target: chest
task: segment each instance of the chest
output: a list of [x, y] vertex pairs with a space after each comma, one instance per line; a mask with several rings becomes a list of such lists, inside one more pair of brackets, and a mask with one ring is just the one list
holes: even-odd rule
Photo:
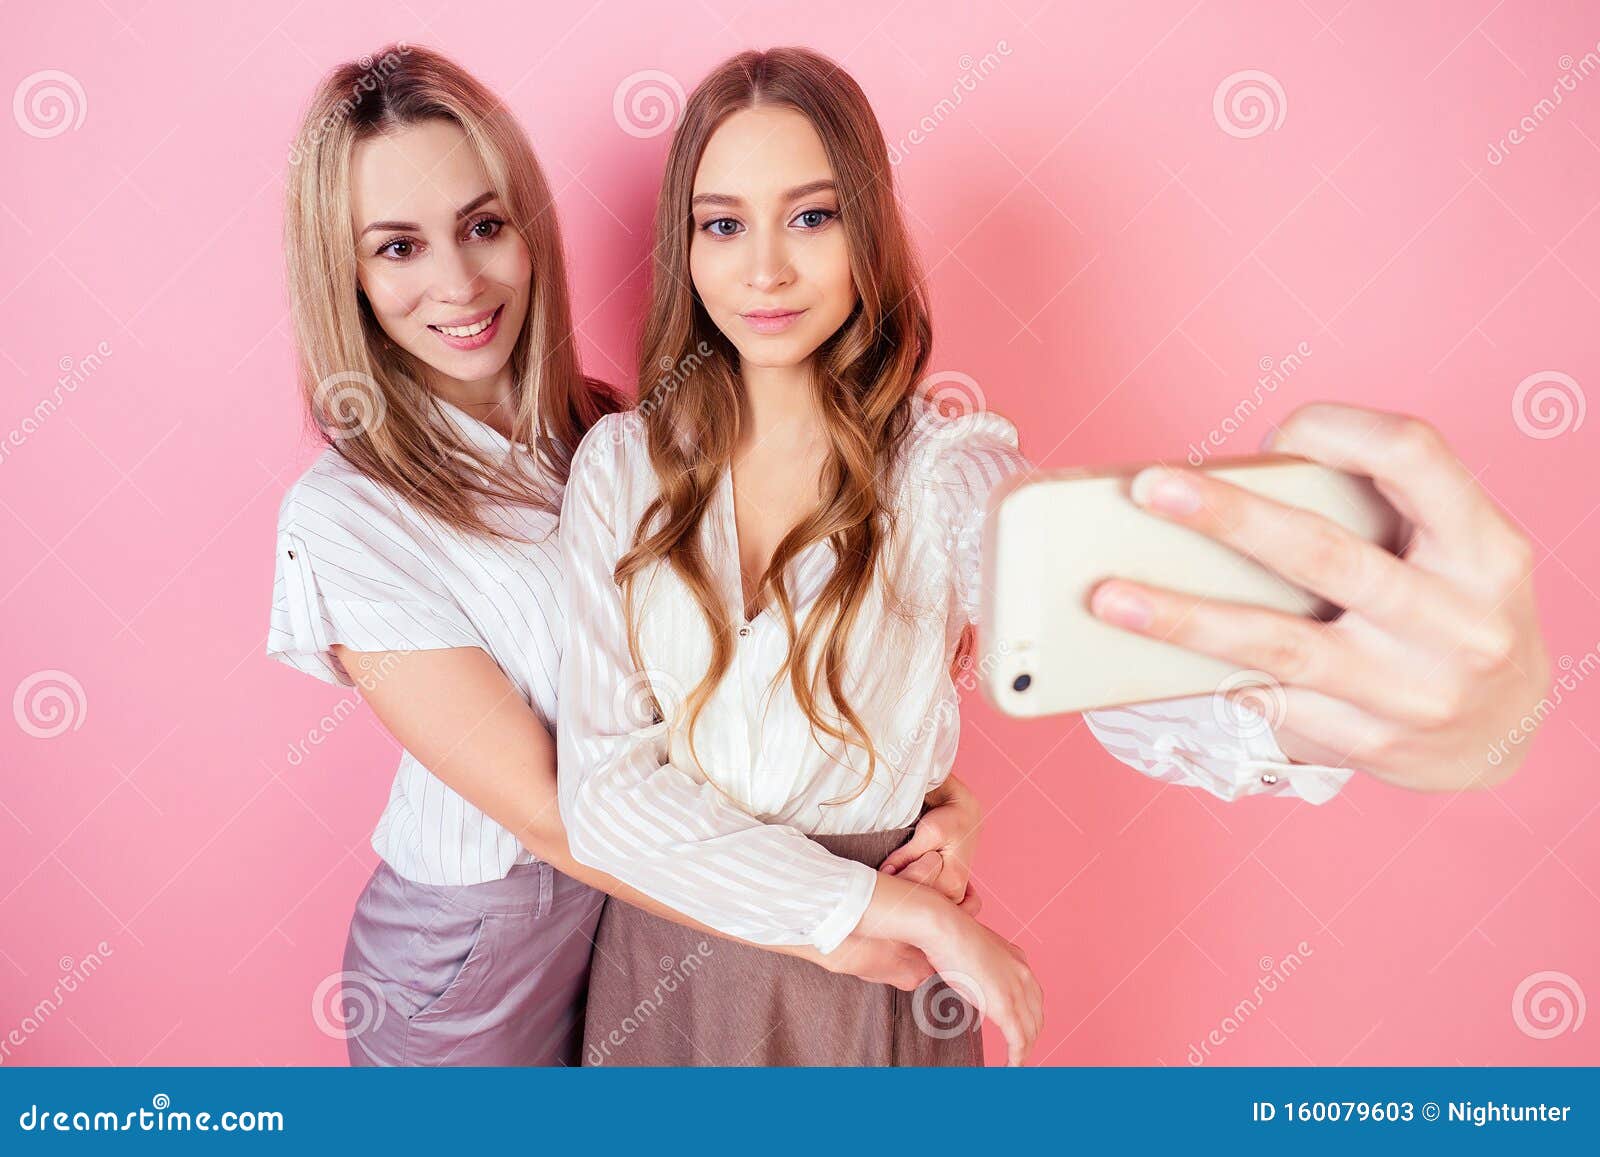
[[763, 611], [756, 594], [782, 540], [820, 507], [822, 497], [820, 491], [821, 464], [804, 458], [786, 461], [774, 457], [748, 469], [726, 472], [723, 482], [726, 491], [716, 513], [732, 524], [725, 526], [726, 536], [735, 543], [744, 621], [750, 621]]

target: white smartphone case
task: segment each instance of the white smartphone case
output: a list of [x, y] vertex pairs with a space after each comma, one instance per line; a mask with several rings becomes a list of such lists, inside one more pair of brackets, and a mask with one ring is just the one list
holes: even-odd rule
[[[1087, 609], [1090, 592], [1103, 578], [1120, 577], [1228, 602], [1249, 604], [1327, 620], [1339, 610], [1213, 539], [1142, 510], [1130, 499], [1130, 482], [1143, 466], [1108, 469], [1043, 471], [1006, 480], [993, 493], [984, 529], [978, 664], [980, 686], [1000, 711], [1012, 716], [1035, 717], [1215, 692], [1240, 669], [1227, 662], [1101, 622]], [[1319, 513], [1364, 539], [1398, 551], [1405, 529], [1401, 517], [1370, 481], [1298, 457], [1270, 454], [1214, 461], [1202, 470], [1283, 504]]]

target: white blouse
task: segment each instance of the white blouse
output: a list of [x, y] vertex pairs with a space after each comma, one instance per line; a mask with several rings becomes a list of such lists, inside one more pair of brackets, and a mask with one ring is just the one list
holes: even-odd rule
[[[331, 684], [356, 685], [328, 648], [337, 642], [359, 652], [407, 651], [478, 646], [495, 660], [548, 729], [553, 727], [564, 622], [556, 515], [524, 507], [496, 506], [489, 516], [530, 542], [520, 543], [467, 535], [444, 527], [392, 490], [363, 476], [330, 447], [289, 490], [281, 504], [268, 655]], [[403, 751], [389, 799], [372, 835], [372, 847], [400, 876], [426, 884], [463, 885], [503, 878], [512, 865], [536, 860], [515, 836], [430, 773], [411, 753]], [[509, 453], [513, 444], [496, 430], [441, 399], [445, 415], [470, 443], [496, 456]]]
[[[699, 531], [709, 567], [737, 626], [732, 666], [699, 715], [691, 756], [683, 701], [709, 666], [710, 633], [688, 587], [663, 563], [638, 573], [634, 583], [642, 672], [636, 672], [627, 650], [621, 593], [612, 576], [645, 507], [659, 493], [638, 413], [607, 415], [588, 433], [575, 455], [561, 518], [569, 619], [557, 724], [559, 800], [573, 855], [726, 934], [765, 944], [811, 944], [828, 953], [855, 927], [870, 900], [877, 874], [871, 867], [832, 855], [807, 834], [865, 832], [909, 826], [917, 820], [926, 794], [949, 775], [958, 748], [959, 704], [950, 669], [959, 638], [979, 606], [979, 528], [993, 484], [1027, 468], [1012, 422], [988, 411], [948, 419], [924, 406], [905, 439], [889, 488], [902, 521], [882, 552], [887, 573], [912, 606], [897, 616], [875, 582], [851, 635], [845, 692], [878, 748], [878, 767], [868, 782], [866, 748], [812, 735], [787, 678], [769, 690], [788, 643], [775, 606], [744, 622], [731, 475], [726, 468]], [[1325, 803], [1349, 777], [1349, 770], [1289, 764], [1268, 730], [1223, 729], [1208, 695], [1088, 713], [1088, 726], [1112, 755], [1156, 779], [1201, 787], [1224, 799], [1271, 793]], [[802, 552], [785, 578], [801, 625], [835, 564], [824, 540]]]

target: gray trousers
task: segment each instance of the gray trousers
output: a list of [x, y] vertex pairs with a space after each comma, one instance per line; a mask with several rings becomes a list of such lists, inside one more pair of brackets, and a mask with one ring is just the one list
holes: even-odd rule
[[381, 861], [358, 899], [346, 946], [341, 991], [343, 1026], [351, 1065], [554, 1065], [577, 1064], [593, 937], [606, 896], [542, 863], [515, 865], [504, 879], [462, 886], [439, 886], [407, 880]]

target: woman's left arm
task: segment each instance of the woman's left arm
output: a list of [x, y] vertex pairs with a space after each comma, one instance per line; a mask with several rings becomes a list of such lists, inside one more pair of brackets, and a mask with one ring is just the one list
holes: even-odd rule
[[[1551, 668], [1541, 632], [1530, 578], [1536, 562], [1528, 539], [1492, 501], [1434, 428], [1415, 417], [1322, 402], [1300, 408], [1277, 430], [1269, 448], [1371, 478], [1415, 531], [1398, 557], [1318, 515], [1285, 506], [1195, 470], [1152, 468], [1135, 478], [1134, 499], [1153, 513], [1206, 534], [1346, 610], [1329, 623], [1194, 596], [1120, 579], [1105, 580], [1092, 594], [1093, 613], [1112, 624], [1217, 657], [1267, 677], [1243, 693], [1270, 716], [1271, 735], [1288, 759], [1324, 773], [1354, 767], [1398, 786], [1433, 792], [1492, 786], [1507, 779], [1527, 755], [1520, 720], [1533, 713], [1551, 684]], [[1115, 721], [1113, 713], [1092, 713], [1091, 725]]]

